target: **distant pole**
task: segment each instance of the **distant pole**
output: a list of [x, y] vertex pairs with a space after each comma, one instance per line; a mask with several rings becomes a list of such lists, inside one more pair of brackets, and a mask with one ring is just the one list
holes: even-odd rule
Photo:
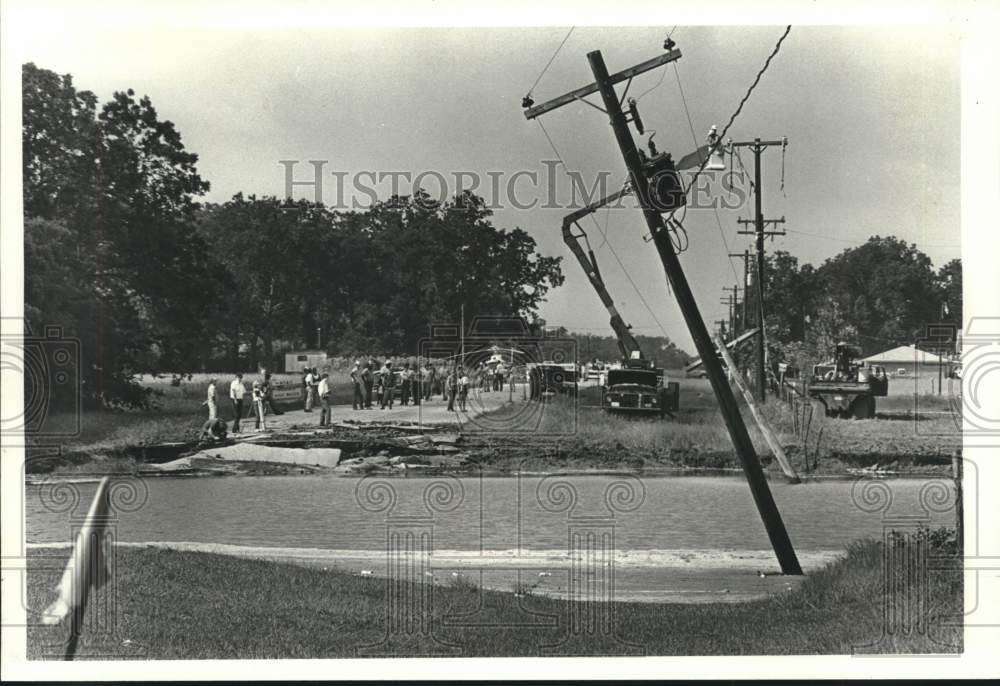
[[317, 335], [317, 350], [322, 349], [321, 342], [321, 327], [317, 327], [316, 331]]
[[742, 224], [753, 224], [754, 228], [752, 232], [740, 232], [754, 234], [756, 239], [756, 318], [759, 330], [756, 341], [756, 388], [758, 399], [762, 404], [766, 402], [765, 349], [765, 324], [764, 310], [765, 290], [764, 281], [765, 273], [764, 240], [766, 236], [784, 235], [784, 231], [765, 231], [766, 225], [784, 224], [784, 218], [765, 220], [762, 211], [761, 154], [768, 146], [787, 145], [787, 139], [776, 141], [763, 141], [758, 137], [751, 142], [733, 143], [734, 147], [750, 147], [754, 155], [754, 192], [755, 214], [753, 220], [738, 220]]
[[759, 399], [762, 404], [766, 402], [765, 365], [764, 308], [764, 277], [765, 271], [764, 248], [764, 229], [762, 208], [760, 156], [761, 152], [760, 139], [756, 137], [754, 144], [755, 212], [756, 247], [757, 269], [757, 287], [758, 295], [757, 320], [759, 328], [756, 353], [757, 357], [757, 386]]
[[464, 357], [465, 355], [465, 351], [464, 338], [465, 334], [464, 315], [464, 302], [460, 307], [460, 337], [461, 345], [460, 354], [461, 364], [464, 369], [465, 361]]

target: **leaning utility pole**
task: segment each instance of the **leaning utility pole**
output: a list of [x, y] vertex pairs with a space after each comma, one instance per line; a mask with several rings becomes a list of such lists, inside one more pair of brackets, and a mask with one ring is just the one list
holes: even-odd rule
[[[596, 91], [600, 93], [615, 136], [628, 170], [632, 188], [641, 208], [651, 236], [665, 269], [666, 275], [693, 339], [717, 399], [735, 450], [739, 457], [756, 505], [783, 573], [788, 574], [802, 574], [801, 568], [762, 469], [761, 465], [712, 340], [703, 320], [659, 210], [654, 207], [649, 180], [643, 168], [643, 161], [634, 140], [614, 84], [630, 79], [638, 74], [680, 58], [680, 50], [669, 50], [665, 55], [610, 76], [600, 51], [593, 51], [587, 55], [596, 82], [543, 104], [526, 110], [525, 117], [530, 119]], [[640, 127], [634, 101], [628, 104], [633, 123]]]
[[739, 231], [740, 234], [756, 235], [757, 281], [757, 293], [756, 322], [759, 328], [756, 347], [757, 367], [757, 389], [759, 403], [766, 402], [764, 319], [764, 276], [765, 272], [764, 249], [764, 238], [768, 236], [785, 235], [783, 231], [766, 231], [765, 226], [785, 223], [785, 218], [765, 220], [762, 210], [761, 169], [761, 154], [767, 147], [776, 145], [787, 146], [787, 138], [777, 141], [762, 141], [759, 137], [752, 141], [731, 143], [733, 147], [750, 147], [754, 155], [754, 174], [755, 216], [753, 220], [738, 219], [740, 224], [754, 224], [753, 231]]

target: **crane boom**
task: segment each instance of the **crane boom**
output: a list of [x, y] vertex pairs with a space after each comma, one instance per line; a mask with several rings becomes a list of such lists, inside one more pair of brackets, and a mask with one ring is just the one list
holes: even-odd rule
[[[578, 223], [580, 219], [602, 207], [630, 193], [632, 188], [626, 187], [621, 190], [571, 213], [564, 217], [562, 225], [563, 239], [582, 267], [590, 282], [610, 315], [610, 324], [616, 336], [618, 345], [625, 363], [635, 364], [639, 360], [643, 366], [649, 366], [643, 356], [637, 341], [618, 311], [607, 289], [600, 272], [595, 255], [583, 230]], [[573, 232], [574, 225], [579, 231], [578, 235]], [[581, 239], [586, 245], [586, 250], [581, 243]]]

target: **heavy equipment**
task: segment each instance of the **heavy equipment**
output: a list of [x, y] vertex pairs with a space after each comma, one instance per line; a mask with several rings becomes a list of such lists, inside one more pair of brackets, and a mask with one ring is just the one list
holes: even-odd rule
[[[620, 191], [565, 216], [562, 225], [563, 239], [582, 267], [590, 282], [610, 315], [610, 325], [615, 334], [622, 357], [620, 368], [608, 368], [602, 376], [601, 395], [601, 405], [604, 410], [612, 412], [670, 415], [679, 408], [679, 383], [664, 381], [664, 370], [644, 356], [636, 339], [616, 308], [601, 275], [596, 258], [586, 234], [578, 224], [581, 218], [629, 193], [630, 189], [626, 187]], [[573, 233], [574, 226], [579, 233]]]
[[861, 354], [858, 348], [841, 341], [835, 345], [834, 359], [827, 363], [814, 365], [808, 388], [809, 397], [817, 399], [823, 404], [827, 417], [870, 419], [875, 418], [876, 398], [887, 396], [888, 386], [888, 376], [883, 366], [866, 364], [859, 359]]

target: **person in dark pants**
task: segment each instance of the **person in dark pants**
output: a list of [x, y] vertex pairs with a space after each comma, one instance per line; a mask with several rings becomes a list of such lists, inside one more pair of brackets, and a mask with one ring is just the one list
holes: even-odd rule
[[454, 405], [458, 388], [458, 377], [457, 372], [453, 367], [446, 376], [443, 384], [446, 398], [447, 398], [447, 411], [455, 411]]
[[381, 371], [381, 384], [382, 390], [381, 409], [385, 409], [388, 404], [388, 409], [392, 409], [394, 401], [393, 394], [395, 383], [394, 374], [391, 366], [391, 362], [387, 361]]
[[359, 361], [356, 360], [352, 369], [350, 376], [353, 386], [353, 410], [365, 409], [365, 404], [364, 389], [365, 383], [363, 377], [363, 373], [360, 367]]
[[283, 414], [283, 413], [274, 406], [273, 395], [273, 385], [270, 372], [265, 372], [263, 385], [264, 397], [264, 406], [267, 413], [277, 416]]
[[423, 400], [423, 371], [420, 367], [420, 362], [415, 362], [410, 372], [412, 380], [410, 383], [413, 394], [413, 405], [419, 405], [421, 400]]
[[321, 376], [320, 380], [317, 386], [317, 393], [321, 405], [320, 426], [325, 426], [330, 424], [331, 415], [330, 414], [330, 392], [328, 380], [328, 373], [324, 372]]
[[407, 361], [403, 366], [400, 376], [401, 384], [401, 405], [405, 406], [409, 403], [412, 380], [410, 366]]
[[234, 416], [232, 433], [240, 433], [240, 419], [242, 415], [244, 402], [244, 398], [247, 392], [243, 382], [243, 373], [237, 373], [230, 386], [230, 397], [234, 411]]
[[362, 379], [364, 387], [364, 409], [372, 409], [372, 394], [374, 382], [374, 376], [373, 365], [371, 361], [369, 361], [362, 372]]
[[429, 361], [425, 364], [422, 381], [424, 394], [423, 401], [430, 401], [434, 385], [436, 381], [436, 372], [434, 366]]

